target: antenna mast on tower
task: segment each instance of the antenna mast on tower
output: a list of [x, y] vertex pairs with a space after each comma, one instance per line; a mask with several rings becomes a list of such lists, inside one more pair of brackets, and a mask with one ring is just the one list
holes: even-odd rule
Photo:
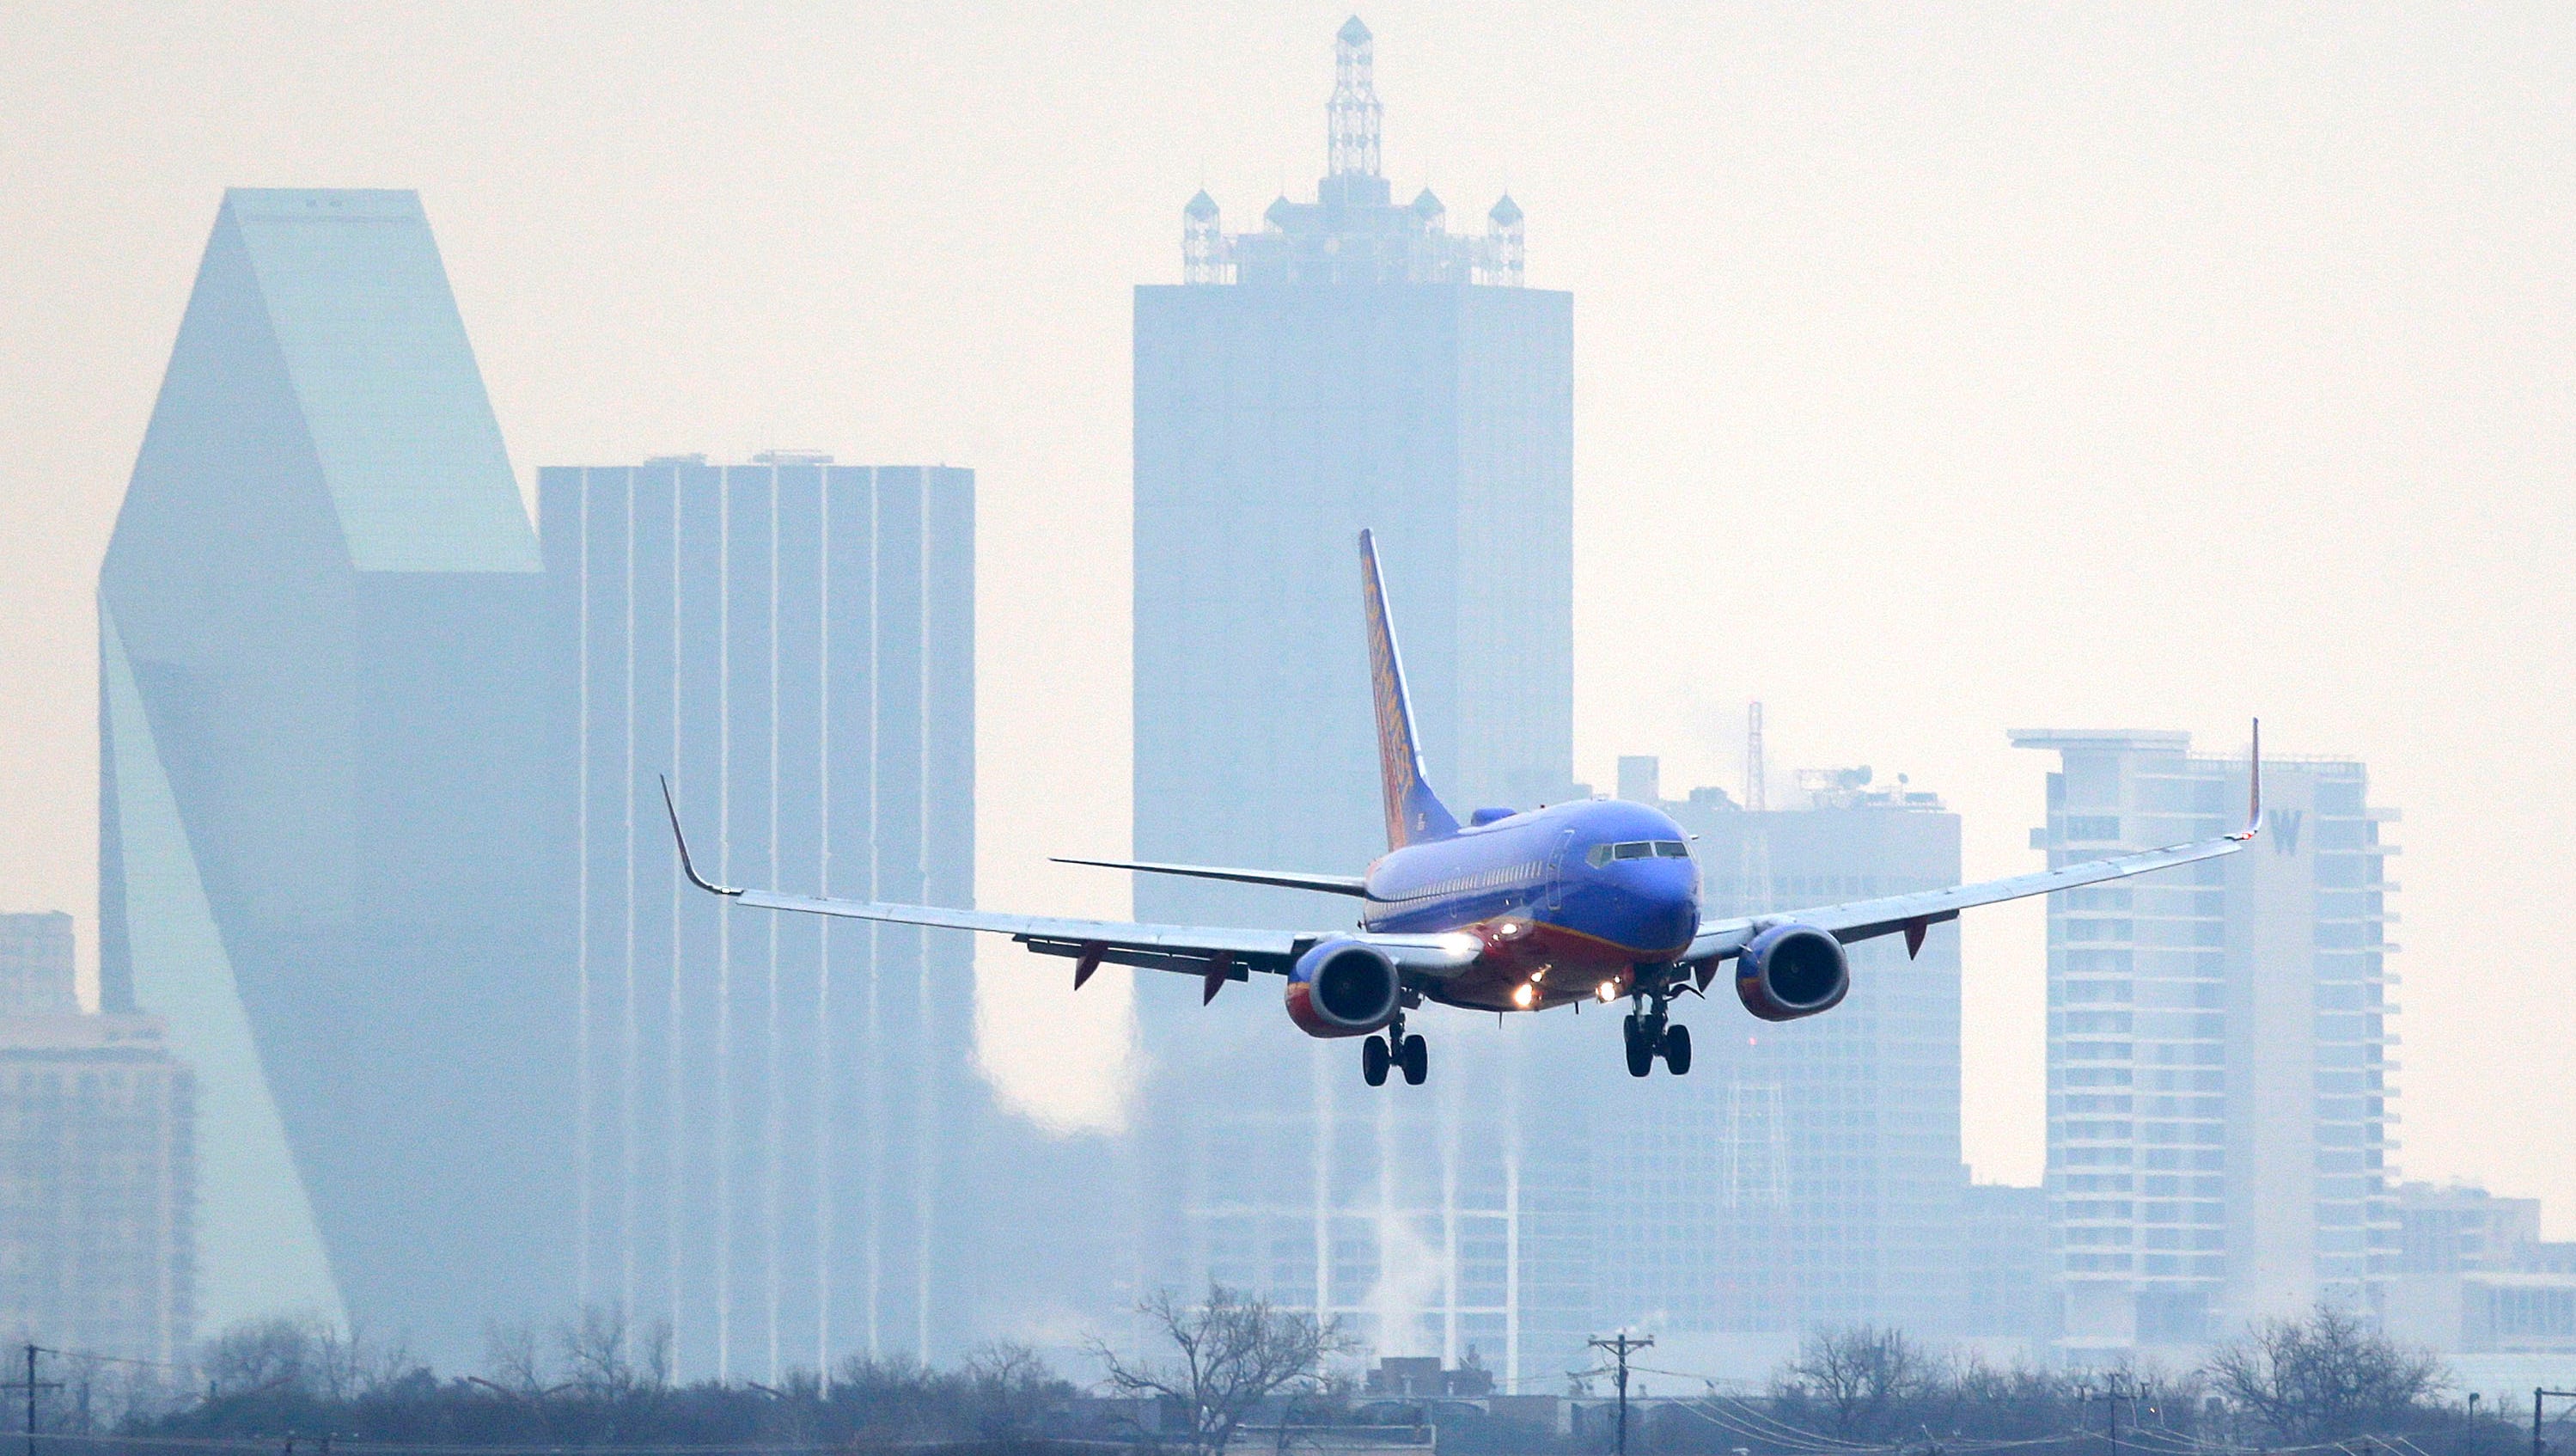
[[1763, 706], [1759, 700], [1749, 703], [1745, 754], [1744, 807], [1747, 811], [1759, 812], [1767, 810], [1766, 773], [1764, 741]]
[[[1742, 900], [1737, 913], [1751, 914], [1769, 910], [1773, 902], [1773, 880], [1765, 822], [1751, 819], [1742, 838], [1739, 872]], [[1764, 742], [1763, 705], [1758, 700], [1750, 703], [1748, 711], [1745, 760], [1744, 809], [1753, 815], [1767, 812], [1767, 771]]]
[[1328, 108], [1328, 172], [1331, 177], [1356, 176], [1376, 177], [1380, 172], [1380, 135], [1383, 111], [1373, 89], [1373, 39], [1370, 30], [1354, 15], [1336, 33], [1336, 82]]

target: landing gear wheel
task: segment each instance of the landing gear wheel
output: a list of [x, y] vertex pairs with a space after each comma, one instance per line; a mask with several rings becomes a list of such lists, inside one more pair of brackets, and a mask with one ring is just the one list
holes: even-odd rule
[[1686, 1026], [1674, 1025], [1667, 1028], [1662, 1038], [1661, 1052], [1670, 1073], [1677, 1076], [1687, 1074], [1691, 1065], [1692, 1049], [1690, 1037]]
[[1632, 1077], [1642, 1078], [1651, 1074], [1655, 1053], [1655, 1042], [1649, 1035], [1641, 1018], [1632, 1014], [1623, 1023], [1627, 1067]]
[[1387, 1079], [1391, 1061], [1389, 1048], [1385, 1039], [1372, 1035], [1364, 1041], [1362, 1055], [1364, 1080], [1371, 1087], [1383, 1086]]
[[1427, 1075], [1427, 1051], [1424, 1039], [1417, 1034], [1405, 1037], [1396, 1057], [1408, 1085], [1423, 1085]]

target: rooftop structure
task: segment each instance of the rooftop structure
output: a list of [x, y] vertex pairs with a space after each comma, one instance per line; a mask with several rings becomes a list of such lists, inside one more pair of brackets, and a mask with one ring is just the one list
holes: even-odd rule
[[1525, 223], [1520, 209], [1506, 193], [1489, 211], [1482, 236], [1449, 233], [1447, 208], [1427, 186], [1407, 204], [1396, 204], [1381, 169], [1382, 106], [1373, 87], [1373, 36], [1355, 15], [1340, 28], [1335, 40], [1335, 83], [1328, 105], [1328, 169], [1313, 203], [1294, 203], [1283, 195], [1265, 210], [1259, 232], [1226, 234], [1218, 205], [1203, 189], [1183, 209], [1183, 281], [1188, 284], [1449, 282], [1521, 286], [1526, 263]]

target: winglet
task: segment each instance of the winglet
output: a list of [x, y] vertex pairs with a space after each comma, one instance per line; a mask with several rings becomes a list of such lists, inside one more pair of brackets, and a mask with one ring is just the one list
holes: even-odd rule
[[676, 810], [672, 789], [667, 775], [661, 775], [661, 787], [683, 870], [689, 881], [705, 891], [726, 896], [739, 896], [744, 892], [740, 889], [721, 886], [704, 879], [695, 869]]
[[2227, 837], [2240, 841], [2249, 841], [2259, 833], [2262, 821], [2261, 786], [2260, 724], [2259, 717], [2252, 720], [2252, 733], [2249, 763], [2249, 804], [2245, 827], [2239, 832]]

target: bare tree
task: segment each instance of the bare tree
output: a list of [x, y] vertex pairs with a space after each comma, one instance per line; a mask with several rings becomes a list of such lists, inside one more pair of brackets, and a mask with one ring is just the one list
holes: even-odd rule
[[404, 1343], [371, 1338], [364, 1323], [353, 1318], [347, 1331], [327, 1323], [317, 1323], [311, 1331], [317, 1393], [331, 1401], [346, 1401], [385, 1390], [415, 1367]]
[[1279, 1310], [1263, 1299], [1246, 1299], [1237, 1292], [1212, 1283], [1203, 1303], [1186, 1303], [1166, 1289], [1139, 1303], [1136, 1310], [1156, 1335], [1172, 1345], [1174, 1359], [1132, 1362], [1095, 1338], [1089, 1349], [1107, 1370], [1110, 1387], [1130, 1398], [1174, 1400], [1187, 1413], [1189, 1449], [1204, 1456], [1224, 1451], [1242, 1423], [1263, 1399], [1281, 1390], [1319, 1377], [1324, 1359], [1352, 1347], [1337, 1322], [1319, 1322], [1310, 1315]]
[[1817, 1331], [1804, 1342], [1800, 1355], [1775, 1378], [1775, 1397], [1787, 1404], [1816, 1406], [1837, 1436], [1848, 1440], [1905, 1428], [1907, 1413], [1938, 1393], [1944, 1383], [1942, 1364], [1898, 1330], [1861, 1327]]
[[628, 1322], [624, 1312], [612, 1305], [588, 1304], [581, 1309], [577, 1318], [564, 1321], [557, 1329], [557, 1344], [565, 1360], [567, 1382], [587, 1396], [620, 1397], [637, 1387], [638, 1377], [628, 1350]]
[[1013, 1440], [1037, 1432], [1051, 1407], [1074, 1393], [1030, 1347], [1010, 1342], [992, 1342], [969, 1355], [961, 1374], [966, 1414], [977, 1435], [989, 1440]]
[[303, 1389], [314, 1377], [317, 1362], [313, 1322], [287, 1317], [275, 1317], [235, 1323], [206, 1344], [199, 1362], [214, 1391], [227, 1396], [286, 1388]]
[[2407, 1349], [2367, 1329], [2345, 1312], [2321, 1305], [2304, 1321], [2267, 1320], [2253, 1325], [2244, 1336], [2218, 1349], [2205, 1370], [2214, 1390], [2288, 1442], [2329, 1441], [2399, 1427], [2449, 1383], [2447, 1370], [2432, 1353]]
[[495, 1321], [487, 1324], [485, 1334], [485, 1364], [490, 1378], [475, 1382], [529, 1400], [544, 1392], [548, 1384], [534, 1326], [527, 1322], [506, 1323]]

